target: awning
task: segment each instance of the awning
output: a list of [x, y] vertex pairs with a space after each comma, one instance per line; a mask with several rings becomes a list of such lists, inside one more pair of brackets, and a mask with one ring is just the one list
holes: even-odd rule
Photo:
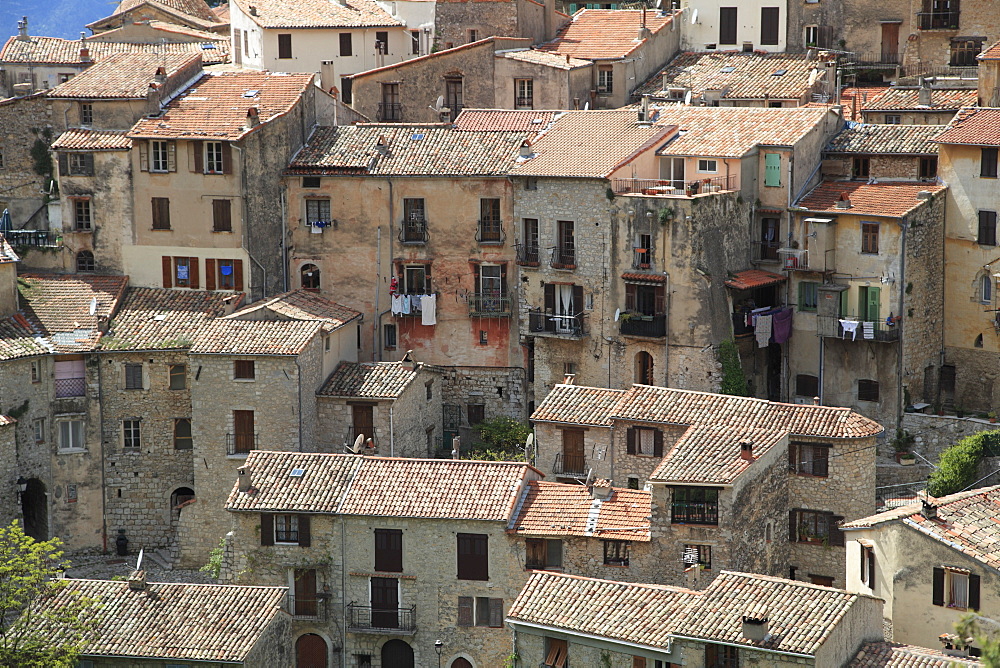
[[823, 217], [808, 217], [803, 219], [805, 222], [827, 224], [835, 222], [835, 218]]
[[786, 281], [786, 277], [782, 275], [762, 270], [746, 270], [736, 274], [733, 279], [725, 281], [725, 285], [730, 288], [737, 290], [747, 290], [781, 283]]
[[666, 276], [661, 274], [622, 273], [621, 278], [627, 281], [641, 283], [659, 284], [666, 282]]

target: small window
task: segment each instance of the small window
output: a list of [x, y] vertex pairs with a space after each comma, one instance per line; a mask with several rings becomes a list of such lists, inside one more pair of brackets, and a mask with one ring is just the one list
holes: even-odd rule
[[305, 222], [306, 226], [325, 227], [329, 226], [331, 219], [331, 207], [329, 199], [308, 199], [305, 201], [306, 207], [306, 218]]
[[519, 78], [514, 80], [515, 88], [515, 109], [533, 109], [533, 80], [529, 78]]
[[861, 226], [862, 237], [861, 242], [861, 252], [867, 254], [879, 254], [879, 225], [876, 223], [862, 223]]
[[149, 161], [149, 171], [164, 173], [169, 171], [170, 163], [170, 146], [168, 142], [163, 140], [152, 140], [149, 144]]
[[971, 573], [967, 570], [947, 567], [942, 568], [934, 567], [933, 572], [933, 605], [943, 606], [956, 609], [978, 609], [980, 604], [980, 576]]
[[91, 202], [89, 198], [76, 198], [71, 200], [73, 204], [73, 226], [75, 231], [90, 231], [92, 228], [92, 219]]
[[291, 514], [279, 514], [274, 516], [274, 543], [299, 543], [299, 519], [297, 515]]
[[197, 267], [198, 258], [180, 257], [174, 257], [174, 284], [178, 287], [192, 287], [192, 279], [193, 267]]
[[993, 280], [989, 274], [986, 274], [981, 277], [980, 284], [980, 302], [983, 304], [992, 304]]
[[32, 383], [36, 383], [41, 382], [41, 369], [39, 361], [32, 361], [30, 368], [30, 375]]
[[553, 638], [546, 638], [546, 657], [542, 665], [554, 668], [566, 668], [568, 657], [568, 644], [566, 640]]
[[485, 581], [489, 579], [488, 556], [488, 536], [484, 534], [474, 534], [458, 533], [457, 538], [457, 578], [463, 580], [476, 580]]
[[192, 430], [190, 418], [174, 418], [174, 424], [173, 435], [174, 449], [181, 450], [190, 450], [193, 446]]
[[812, 398], [819, 395], [818, 377], [813, 375], [800, 374], [796, 376], [796, 395], [799, 396]]
[[236, 290], [236, 263], [242, 261], [238, 260], [228, 260], [220, 259], [216, 261], [216, 288], [219, 290]]
[[127, 419], [123, 421], [123, 447], [126, 449], [137, 449], [141, 448], [141, 421], [138, 419]]
[[839, 529], [837, 523], [844, 518], [828, 512], [797, 509], [790, 511], [790, 538], [792, 542], [839, 546], [844, 545], [843, 534]]
[[811, 47], [818, 46], [819, 38], [819, 26], [815, 25], [809, 25], [804, 27], [804, 42], [807, 47]]
[[978, 235], [977, 244], [984, 246], [997, 246], [997, 211], [990, 211], [982, 210], [978, 212]]
[[602, 66], [604, 65], [598, 67], [598, 77], [597, 92], [601, 94], [612, 94], [614, 89], [613, 72], [612, 66]]
[[815, 282], [803, 281], [798, 285], [799, 290], [798, 311], [813, 312], [817, 311], [818, 299], [818, 289], [819, 283]]
[[278, 48], [278, 59], [290, 59], [293, 57], [292, 52], [292, 34], [277, 34]]
[[470, 43], [478, 41], [479, 35], [478, 30], [474, 29], [468, 29], [468, 42]]
[[875, 402], [879, 401], [879, 384], [877, 381], [865, 379], [858, 379], [858, 401], [864, 401]]
[[432, 400], [433, 396], [433, 381], [429, 381], [425, 383], [425, 399], [428, 401]]
[[485, 421], [485, 404], [469, 404], [467, 407], [467, 417], [469, 426], [475, 426]]
[[562, 540], [558, 539], [526, 538], [526, 554], [525, 567], [531, 569], [562, 569]]
[[41, 443], [45, 442], [45, 418], [36, 418], [32, 423], [34, 439], [36, 443]]
[[697, 565], [701, 566], [702, 570], [711, 570], [711, 546], [707, 545], [693, 545], [685, 544], [683, 550], [682, 561], [686, 567]]
[[224, 174], [223, 142], [208, 141], [204, 143], [204, 172], [207, 174]]
[[828, 587], [834, 587], [834, 577], [830, 576], [821, 575], [809, 573], [808, 576], [811, 584]]
[[93, 124], [94, 117], [93, 112], [93, 104], [88, 102], [80, 102], [80, 121], [81, 125], [88, 126]]
[[859, 543], [860, 547], [860, 579], [862, 583], [870, 589], [874, 589], [875, 585], [875, 556], [874, 547]]
[[372, 655], [368, 654], [354, 654], [355, 664], [357, 668], [372, 668]]
[[719, 511], [719, 490], [715, 488], [678, 486], [671, 488], [672, 494], [672, 508], [671, 523], [676, 524], [691, 524], [718, 525]]
[[78, 176], [93, 176], [94, 172], [94, 162], [92, 153], [70, 153], [68, 159], [69, 175]]
[[983, 49], [983, 44], [986, 40], [982, 38], [973, 39], [963, 38], [953, 38], [951, 42], [950, 66], [963, 67], [974, 67], [978, 65], [976, 57]]
[[411, 46], [411, 55], [420, 55], [420, 30], [410, 30]]
[[698, 159], [697, 171], [700, 173], [717, 173], [717, 161], [713, 159]]
[[802, 444], [790, 443], [788, 447], [791, 471], [797, 474], [821, 477], [829, 477], [829, 456], [830, 446], [825, 444]]
[[998, 170], [998, 147], [981, 147], [981, 172], [980, 176], [983, 178], [997, 178]]
[[488, 337], [488, 330], [479, 330], [479, 345], [488, 345], [489, 342]]
[[932, 179], [937, 176], [938, 168], [938, 161], [937, 157], [921, 157], [919, 161], [919, 177], [922, 179]]
[[231, 201], [227, 199], [215, 199], [212, 201], [213, 215], [213, 232], [232, 232]]
[[397, 344], [397, 329], [395, 324], [385, 324], [383, 327], [383, 336], [384, 348], [388, 350], [392, 350], [396, 348]]
[[125, 389], [130, 390], [143, 389], [143, 364], [124, 364], [125, 384]]
[[343, 57], [352, 56], [352, 33], [339, 33], [339, 55]]
[[604, 565], [625, 567], [629, 567], [629, 557], [630, 541], [603, 540]]
[[171, 230], [170, 217], [169, 198], [157, 197], [151, 198], [152, 216], [152, 229], [157, 230]]
[[389, 33], [386, 31], [376, 31], [375, 36], [375, 53], [384, 55], [389, 53], [388, 37]]
[[308, 177], [302, 177], [302, 188], [307, 189], [316, 189], [321, 187], [321, 177], [315, 176]]
[[866, 157], [854, 157], [852, 167], [852, 174], [853, 178], [866, 179], [870, 176], [870, 158]]
[[884, 124], [901, 124], [901, 115], [897, 114], [885, 114], [884, 119]]
[[636, 490], [640, 489], [639, 482], [639, 478], [635, 476], [629, 476], [627, 479], [627, 488]]
[[76, 256], [76, 268], [77, 272], [91, 272], [96, 271], [96, 264], [94, 256], [91, 251], [80, 251]]
[[249, 380], [255, 379], [255, 360], [236, 360], [234, 363], [234, 379]]
[[58, 422], [58, 436], [59, 434], [58, 446], [59, 450], [74, 450], [85, 448], [84, 433], [84, 422], [81, 420], [62, 420]]
[[182, 390], [186, 389], [186, 364], [173, 364], [168, 366], [169, 378], [169, 390]]

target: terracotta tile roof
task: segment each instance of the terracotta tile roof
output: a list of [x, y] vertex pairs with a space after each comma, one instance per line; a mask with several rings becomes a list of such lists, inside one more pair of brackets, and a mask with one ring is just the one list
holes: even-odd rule
[[417, 373], [397, 362], [359, 363], [342, 361], [316, 394], [320, 396], [338, 397], [397, 398], [416, 377]]
[[62, 133], [51, 146], [52, 150], [73, 151], [77, 150], [94, 151], [113, 151], [130, 150], [133, 142], [126, 136], [126, 132], [79, 129], [71, 129]]
[[19, 262], [20, 258], [9, 243], [7, 241], [1, 233], [0, 236], [0, 264]]
[[[853, 605], [862, 598], [871, 598], [841, 590], [769, 576], [723, 571], [689, 607], [682, 629], [677, 629], [676, 635], [746, 646], [813, 655]], [[760, 642], [750, 641], [742, 636], [742, 616], [746, 614], [765, 615], [768, 619], [769, 640]]]
[[624, 58], [645, 44], [649, 38], [638, 40], [637, 36], [644, 16], [646, 27], [655, 35], [673, 22], [673, 15], [660, 16], [655, 11], [584, 9], [574, 14], [571, 21], [561, 28], [553, 40], [538, 47], [538, 49], [590, 60], [601, 59]]
[[52, 37], [33, 36], [27, 41], [21, 41], [15, 36], [8, 39], [0, 52], [0, 63], [22, 63], [55, 64], [85, 66], [80, 57], [81, 46], [87, 47], [93, 60], [97, 62], [110, 55], [121, 53], [152, 53], [201, 54], [205, 65], [229, 62], [229, 42], [211, 42], [212, 48], [205, 48], [204, 43], [133, 44], [135, 43], [68, 40]]
[[[270, 121], [290, 111], [300, 100], [307, 86], [312, 85], [313, 74], [290, 74], [243, 70], [207, 73], [167, 105], [160, 117], [140, 119], [131, 129], [129, 137], [158, 138], [190, 138], [195, 139], [218, 138], [236, 141]], [[251, 129], [245, 128], [247, 113], [250, 106], [258, 109], [260, 125]]]
[[612, 410], [625, 393], [625, 390], [609, 389], [573, 385], [557, 384], [536, 409], [530, 419], [535, 422], [549, 422], [605, 426], [610, 428]]
[[938, 143], [995, 146], [1000, 146], [1000, 108], [972, 108], [960, 110], [944, 132], [936, 138]]
[[513, 173], [517, 175], [593, 178], [602, 178], [641, 151], [663, 142], [664, 138], [672, 132], [673, 128], [638, 123], [636, 111], [625, 109], [564, 112], [556, 116], [550, 126], [531, 142], [532, 157], [520, 159]]
[[770, 430], [758, 429], [735, 422], [730, 424], [701, 425], [690, 427], [676, 443], [671, 447], [649, 479], [670, 483], [732, 484], [741, 473], [751, 466], [752, 462], [741, 457], [741, 443], [752, 442], [754, 458], [760, 457], [787, 436], [788, 432], [776, 427]]
[[651, 106], [659, 112], [655, 124], [677, 126], [680, 132], [665, 147], [658, 150], [658, 155], [697, 156], [711, 156], [723, 158], [741, 158], [759, 145], [793, 145], [824, 120], [831, 111], [826, 107], [774, 108], [704, 107]]
[[[126, 581], [82, 580], [70, 579], [51, 597], [44, 600], [39, 607], [42, 611], [56, 611], [81, 596], [95, 599], [99, 605], [96, 633], [80, 646], [83, 657], [116, 657], [140, 659], [156, 658], [172, 660], [216, 662], [242, 662], [275, 618], [280, 614], [288, 588], [170, 583], [148, 583], [145, 591], [131, 591]], [[41, 613], [35, 623], [50, 627], [45, 631], [54, 639], [61, 635], [59, 627], [43, 621]]]
[[455, 130], [482, 131], [537, 132], [544, 130], [560, 112], [554, 111], [517, 110], [463, 109], [454, 122]]
[[978, 92], [976, 88], [966, 88], [944, 89], [935, 88], [931, 90], [931, 104], [927, 107], [919, 104], [919, 87], [890, 87], [881, 95], [865, 104], [861, 109], [868, 111], [917, 110], [921, 109], [940, 110], [957, 110], [963, 107], [976, 105], [978, 100]]
[[[309, 140], [292, 159], [287, 171], [296, 174], [333, 174], [344, 173], [376, 175], [482, 175], [487, 176], [508, 174], [515, 161], [526, 134], [522, 132], [489, 132], [459, 131], [440, 125], [361, 124], [356, 126], [318, 127]], [[379, 142], [383, 137], [388, 148], [380, 153]]]
[[873, 436], [882, 432], [881, 425], [846, 408], [809, 405], [786, 404], [759, 399], [643, 385], [632, 385], [612, 408], [609, 417], [628, 421], [685, 425], [716, 425], [720, 426], [740, 424], [767, 431], [787, 430], [792, 436], [812, 436], [824, 438], [861, 438]]
[[988, 47], [981, 53], [977, 57], [978, 60], [995, 60], [1000, 59], [1000, 42], [997, 42]]
[[566, 70], [570, 70], [590, 66], [593, 62], [580, 58], [576, 58], [569, 54], [559, 53], [535, 49], [526, 49], [524, 50], [510, 51], [496, 55], [496, 57]]
[[785, 282], [787, 278], [786, 276], [763, 270], [745, 270], [735, 274], [733, 278], [725, 281], [725, 286], [738, 290], [746, 290]]
[[[428, 61], [436, 61], [443, 57], [448, 57], [460, 52], [488, 48], [498, 57], [497, 50], [515, 48], [528, 48], [533, 41], [529, 38], [501, 37], [491, 36], [479, 40], [444, 49], [403, 61], [381, 66], [351, 75], [356, 80], [376, 74], [397, 70], [404, 72], [412, 71], [413, 66]], [[532, 3], [535, 0], [527, 0]]]
[[224, 299], [230, 295], [222, 293], [194, 290], [172, 290], [156, 288], [129, 288], [111, 324], [110, 332], [101, 340], [101, 350], [141, 350], [187, 348], [191, 345], [197, 331], [211, 319], [221, 317], [225, 311]]
[[37, 332], [20, 313], [13, 316], [0, 319], [0, 360], [8, 360], [38, 355], [42, 355], [53, 352], [53, 348], [47, 340], [39, 336]]
[[[345, 0], [344, 6], [335, 0], [234, 0], [235, 3], [249, 19], [264, 28], [317, 28], [386, 27], [403, 26], [402, 22], [392, 17], [373, 0]], [[251, 14], [249, 8], [252, 4], [256, 9], [256, 15]]]
[[825, 150], [829, 153], [851, 153], [911, 155], [931, 155], [937, 153], [937, 145], [933, 140], [948, 127], [941, 125], [895, 125], [873, 124], [854, 124], [846, 127], [833, 137]]
[[211, 10], [221, 22], [229, 23], [230, 19], [230, 6], [228, 1], [215, 7], [211, 8]]
[[[633, 92], [633, 98], [638, 99], [644, 94], [665, 97], [664, 80], [665, 74], [668, 87], [686, 88], [692, 92], [693, 97], [698, 97], [708, 90], [722, 90], [721, 99], [755, 99], [798, 100], [810, 94], [819, 76], [832, 77], [835, 70], [826, 68], [823, 61], [809, 60], [805, 54], [767, 53], [759, 52], [716, 51], [712, 52], [683, 52], [673, 58], [663, 70], [654, 75]], [[785, 70], [783, 75], [776, 76], [775, 72]]]
[[280, 320], [317, 321], [321, 323], [324, 332], [332, 332], [357, 319], [363, 317], [361, 313], [325, 298], [314, 292], [302, 288], [284, 293], [251, 304], [226, 317], [230, 319], [246, 320], [259, 318]]
[[[81, 352], [94, 349], [101, 336], [98, 326], [98, 318], [110, 318], [124, 294], [128, 280], [128, 276], [22, 274], [17, 281], [23, 307], [21, 311], [37, 332], [48, 338], [57, 352]], [[90, 314], [91, 300], [96, 300], [95, 314]]]
[[[406, 459], [353, 455], [252, 451], [244, 464], [251, 478], [253, 493], [241, 493], [235, 485], [226, 504], [226, 510], [254, 512], [306, 512], [380, 516], [509, 521], [524, 482], [542, 475], [527, 464], [444, 459], [440, 460]], [[303, 476], [289, 476], [293, 469], [304, 469]]]
[[[925, 191], [935, 194], [945, 190], [947, 186], [924, 182], [920, 183], [897, 183], [893, 182], [869, 184], [862, 182], [834, 181], [823, 181], [797, 203], [799, 207], [815, 212], [892, 217], [902, 217], [925, 202], [917, 197], [918, 193]], [[847, 209], [836, 209], [836, 203], [843, 195], [851, 201], [851, 207]]]
[[841, 102], [843, 106], [843, 111], [844, 117], [853, 120], [859, 120], [861, 116], [861, 109], [865, 107], [869, 102], [873, 102], [889, 88], [888, 86], [872, 86], [868, 87], [845, 87], [841, 89]]
[[[228, 42], [227, 36], [222, 34], [162, 21], [155, 20], [143, 21], [153, 31], [193, 37], [206, 42]], [[87, 41], [129, 41], [117, 38], [123, 34], [128, 34], [125, 26], [108, 30], [103, 30], [99, 33], [88, 37]], [[228, 24], [228, 17], [224, 22]]]
[[298, 355], [321, 330], [321, 323], [317, 321], [276, 321], [236, 320], [224, 318], [207, 322], [193, 337], [190, 352], [194, 354], [259, 355]]
[[[848, 529], [864, 529], [891, 521], [899, 520], [919, 513], [922, 503], [918, 501], [900, 506], [866, 517], [843, 523], [842, 527]], [[961, 500], [980, 494], [987, 488], [978, 488], [937, 498], [931, 497], [927, 498], [934, 500], [936, 504], [948, 503], [952, 501]]]
[[648, 542], [650, 538], [651, 509], [649, 492], [616, 488], [612, 488], [610, 497], [606, 499], [593, 499], [587, 487], [580, 485], [538, 481], [531, 481], [519, 501], [517, 513], [508, 526], [508, 530], [517, 534], [531, 536], [579, 536]]
[[168, 9], [172, 11], [201, 19], [205, 21], [214, 22], [218, 19], [207, 3], [202, 0], [122, 0], [116, 10], [115, 15], [123, 13], [145, 4], [150, 4]]
[[549, 572], [533, 572], [508, 612], [507, 622], [526, 622], [649, 647], [664, 648], [669, 644], [671, 633], [683, 627], [687, 607], [702, 594], [681, 588], [662, 585], [627, 583]]
[[57, 86], [49, 91], [48, 96], [54, 98], [133, 99], [145, 100], [159, 68], [164, 67], [168, 77], [196, 63], [200, 63], [201, 55], [196, 53], [157, 54], [140, 52], [141, 53], [121, 53], [108, 56], [68, 81]]
[[6, 415], [0, 415], [0, 426], [5, 426], [13, 424], [16, 424], [17, 420], [16, 419]]
[[621, 275], [621, 278], [627, 281], [649, 283], [666, 283], [666, 276], [661, 274], [645, 273], [636, 273], [626, 272]]
[[941, 651], [927, 648], [888, 642], [869, 642], [864, 644], [852, 661], [847, 664], [848, 668], [955, 668], [965, 666], [983, 666], [980, 662], [973, 658], [966, 658], [947, 655]]

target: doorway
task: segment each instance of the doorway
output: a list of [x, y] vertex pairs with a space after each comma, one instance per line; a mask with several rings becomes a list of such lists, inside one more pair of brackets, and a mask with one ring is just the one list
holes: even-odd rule
[[32, 538], [38, 541], [48, 540], [47, 496], [44, 484], [36, 478], [28, 479], [27, 487], [21, 498], [24, 527], [24, 532]]
[[898, 53], [899, 49], [899, 23], [881, 23], [881, 61], [884, 63], [899, 63]]
[[404, 641], [397, 639], [393, 639], [384, 644], [381, 651], [381, 664], [382, 668], [414, 668], [414, 656], [412, 647]]
[[327, 657], [328, 653], [326, 641], [321, 636], [314, 634], [306, 634], [299, 637], [296, 642], [296, 668], [327, 668], [328, 664]]

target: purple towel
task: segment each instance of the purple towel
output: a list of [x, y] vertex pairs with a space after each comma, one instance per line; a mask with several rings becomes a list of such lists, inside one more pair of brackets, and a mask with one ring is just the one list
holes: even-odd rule
[[785, 343], [791, 337], [792, 323], [792, 309], [785, 309], [773, 314], [772, 323], [773, 341], [778, 344]]

